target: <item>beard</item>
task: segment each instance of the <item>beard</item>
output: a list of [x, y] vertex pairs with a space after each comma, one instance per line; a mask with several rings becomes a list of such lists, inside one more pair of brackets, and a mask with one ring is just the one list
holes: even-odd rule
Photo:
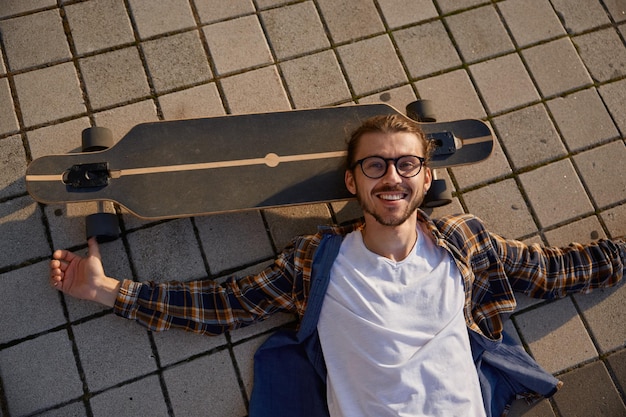
[[[402, 225], [405, 222], [411, 217], [423, 202], [423, 196], [416, 198], [411, 198], [408, 202], [408, 204], [404, 210], [393, 213], [387, 212], [383, 212], [384, 208], [377, 211], [375, 206], [371, 200], [364, 198], [357, 186], [356, 198], [364, 213], [371, 215], [379, 224], [393, 227]], [[381, 192], [400, 192], [405, 193], [410, 196], [415, 196], [411, 192], [404, 187], [398, 187], [381, 187], [372, 191], [372, 195]], [[374, 199], [379, 197], [373, 197]]]

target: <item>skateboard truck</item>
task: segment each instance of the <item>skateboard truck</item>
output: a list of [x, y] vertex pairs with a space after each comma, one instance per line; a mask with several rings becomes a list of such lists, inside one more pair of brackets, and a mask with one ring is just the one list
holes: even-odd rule
[[78, 189], [93, 188], [101, 188], [107, 186], [109, 182], [110, 174], [108, 163], [104, 162], [94, 163], [78, 164], [74, 165], [64, 172], [63, 177], [63, 183], [67, 185], [70, 188]]
[[456, 153], [457, 148], [454, 136], [451, 132], [440, 132], [427, 135], [428, 139], [434, 141], [436, 145], [435, 151], [433, 152], [432, 157], [442, 156], [446, 156]]

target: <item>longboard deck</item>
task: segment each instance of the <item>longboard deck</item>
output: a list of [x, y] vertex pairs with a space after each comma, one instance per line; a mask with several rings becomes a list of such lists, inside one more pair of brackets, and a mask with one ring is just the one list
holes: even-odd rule
[[[346, 141], [350, 133], [366, 119], [379, 114], [399, 113], [386, 104], [376, 104], [196, 119], [138, 124], [113, 147], [100, 152], [45, 156], [37, 159], [29, 165], [26, 176], [27, 190], [35, 200], [48, 204], [101, 200], [115, 201], [140, 218], [155, 219], [182, 217], [249, 209], [345, 200], [352, 197], [345, 188], [343, 176]], [[430, 167], [438, 168], [478, 162], [490, 155], [493, 145], [492, 131], [485, 123], [477, 120], [464, 120], [452, 122], [421, 124], [427, 136], [452, 131], [460, 148], [450, 155], [434, 156]], [[105, 163], [111, 176], [106, 186], [78, 188], [65, 184], [64, 172], [74, 165]]]

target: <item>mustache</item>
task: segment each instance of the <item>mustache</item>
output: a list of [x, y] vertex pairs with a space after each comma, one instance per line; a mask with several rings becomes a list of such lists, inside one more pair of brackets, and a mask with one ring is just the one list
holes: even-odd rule
[[376, 188], [372, 190], [372, 193], [391, 192], [399, 192], [407, 194], [411, 193], [410, 192], [410, 188], [399, 185], [392, 186], [388, 185], [383, 185], [381, 186]]

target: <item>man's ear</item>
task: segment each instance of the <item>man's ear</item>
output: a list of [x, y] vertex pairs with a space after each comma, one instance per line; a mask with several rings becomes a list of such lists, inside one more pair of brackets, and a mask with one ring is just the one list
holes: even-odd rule
[[357, 192], [356, 187], [354, 175], [353, 171], [349, 169], [345, 171], [345, 184], [347, 189], [351, 194], [356, 195]]
[[424, 193], [426, 193], [430, 188], [432, 184], [433, 174], [432, 176], [432, 171], [429, 167], [425, 167], [424, 178]]

